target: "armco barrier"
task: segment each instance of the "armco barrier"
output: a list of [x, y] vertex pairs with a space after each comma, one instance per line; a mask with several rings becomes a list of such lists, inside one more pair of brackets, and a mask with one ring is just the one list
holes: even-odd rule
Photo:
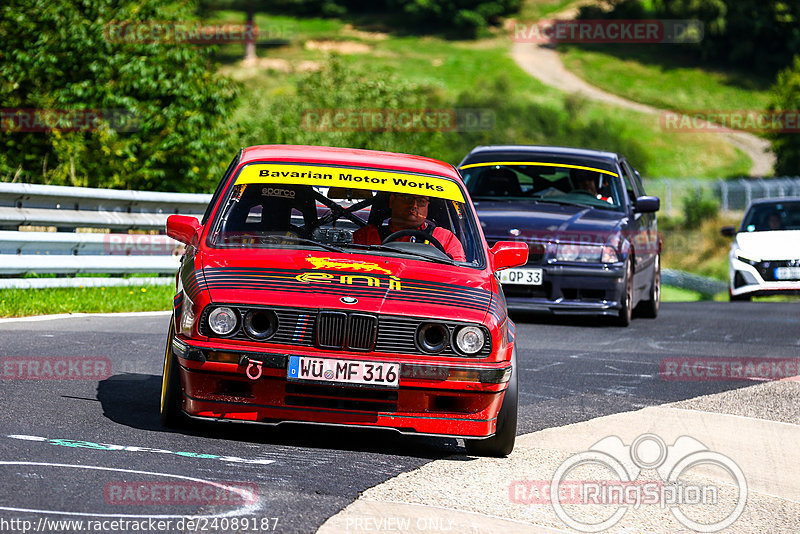
[[[62, 287], [161, 284], [172, 283], [182, 249], [180, 244], [166, 236], [128, 232], [140, 230], [148, 231], [157, 230], [163, 234], [167, 216], [176, 213], [201, 217], [212, 195], [99, 189], [31, 184], [0, 183], [0, 288]], [[112, 277], [69, 277], [80, 273], [101, 273], [111, 275], [146, 273], [165, 276], [128, 278]], [[57, 232], [43, 231], [20, 231], [20, 227], [56, 227]], [[57, 274], [57, 278], [19, 278], [26, 274]], [[82, 229], [106, 229], [105, 233], [75, 231]]]

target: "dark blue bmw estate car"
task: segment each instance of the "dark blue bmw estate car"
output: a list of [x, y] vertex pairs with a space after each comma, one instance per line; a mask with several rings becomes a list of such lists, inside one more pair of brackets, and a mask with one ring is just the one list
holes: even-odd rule
[[654, 318], [658, 314], [660, 303], [660, 259], [661, 245], [655, 213], [659, 208], [659, 198], [646, 195], [639, 172], [622, 156], [614, 153], [572, 148], [541, 146], [484, 146], [473, 149], [458, 166], [475, 206], [489, 246], [498, 241], [517, 240], [529, 244], [529, 259], [525, 266], [498, 272], [509, 309], [558, 314], [588, 314], [612, 317], [615, 323], [627, 327], [635, 309], [638, 315]]

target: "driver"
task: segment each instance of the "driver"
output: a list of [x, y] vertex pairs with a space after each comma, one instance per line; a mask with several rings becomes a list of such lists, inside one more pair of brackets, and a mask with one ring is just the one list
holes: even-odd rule
[[[391, 216], [388, 225], [379, 227], [368, 225], [357, 230], [353, 235], [353, 243], [367, 245], [381, 244], [386, 237], [395, 232], [403, 230], [417, 230], [432, 236], [442, 244], [447, 255], [454, 260], [461, 262], [466, 261], [464, 250], [460, 242], [453, 233], [446, 229], [437, 226], [431, 221], [426, 220], [430, 201], [429, 197], [416, 195], [391, 193], [389, 197], [389, 206], [391, 210]], [[410, 236], [399, 238], [398, 241], [414, 241], [418, 238]]]
[[579, 169], [571, 171], [571, 179], [574, 187], [572, 192], [588, 193], [598, 199], [611, 203], [613, 203], [612, 199], [598, 193], [597, 186], [597, 177], [595, 172]]

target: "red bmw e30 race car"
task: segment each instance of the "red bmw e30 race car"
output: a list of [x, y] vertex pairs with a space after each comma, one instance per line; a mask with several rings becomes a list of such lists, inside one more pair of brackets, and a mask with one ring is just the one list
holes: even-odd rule
[[173, 319], [166, 344], [160, 414], [165, 425], [174, 426], [184, 419], [239, 421], [274, 425], [287, 422], [390, 428], [399, 432], [464, 438], [470, 454], [503, 456], [512, 451], [516, 431], [518, 375], [513, 331], [496, 271], [526, 264], [527, 244], [500, 241], [489, 250], [458, 172], [449, 164], [418, 156], [362, 150], [300, 146], [258, 146], [242, 149], [227, 169], [202, 220], [173, 214], [167, 221], [167, 234], [187, 245], [178, 274]]

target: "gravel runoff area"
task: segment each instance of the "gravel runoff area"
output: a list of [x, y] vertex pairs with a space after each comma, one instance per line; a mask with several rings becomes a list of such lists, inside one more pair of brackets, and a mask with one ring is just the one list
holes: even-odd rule
[[[559, 518], [549, 502], [541, 502], [541, 488], [546, 487], [561, 464], [605, 437], [616, 435], [627, 445], [644, 433], [658, 434], [669, 446], [682, 434], [697, 439], [710, 450], [731, 457], [744, 473], [748, 492], [743, 513], [725, 532], [800, 532], [800, 454], [796, 446], [800, 438], [800, 381], [768, 382], [684, 401], [600, 418], [562, 427], [547, 429], [518, 437], [517, 447], [506, 460], [457, 456], [435, 461], [365, 491], [357, 501], [322, 526], [319, 532], [358, 532], [393, 529], [408, 532], [490, 532], [497, 529], [512, 532], [573, 532]], [[633, 505], [608, 532], [648, 532], [659, 533], [692, 532], [672, 515], [668, 507], [644, 503], [636, 509]], [[717, 469], [698, 471], [692, 481], [715, 480], [721, 503], [736, 503], [736, 499], [723, 499], [736, 491], [731, 478]], [[735, 505], [709, 504], [682, 508], [689, 517], [707, 522], [721, 520], [732, 512]], [[572, 504], [564, 507], [573, 517], [595, 522], [610, 516], [609, 507]], [[608, 476], [588, 469], [577, 478], [584, 480], [609, 480]], [[655, 470], [643, 470], [635, 480], [662, 480]]]

